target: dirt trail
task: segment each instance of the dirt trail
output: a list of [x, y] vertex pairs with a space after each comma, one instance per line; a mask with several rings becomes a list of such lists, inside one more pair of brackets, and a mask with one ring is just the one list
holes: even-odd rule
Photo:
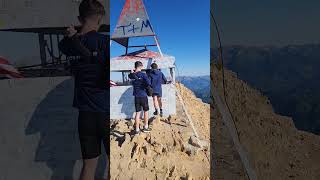
[[112, 121], [111, 126], [112, 133], [111, 140], [111, 179], [119, 179], [121, 180], [130, 179], [194, 179], [205, 180], [210, 179], [210, 164], [209, 160], [210, 156], [209, 143], [209, 136], [210, 106], [195, 97], [193, 93], [182, 85], [178, 84], [177, 88], [181, 90], [181, 94], [186, 105], [187, 109], [200, 136], [201, 144], [204, 148], [199, 148], [193, 137], [193, 132], [181, 105], [177, 100], [177, 115], [166, 118], [152, 118], [152, 132], [147, 134], [143, 133], [138, 136], [131, 136], [133, 122], [126, 120], [116, 120]]
[[[297, 130], [295, 127], [291, 118], [275, 114], [271, 105], [267, 97], [263, 96], [260, 92], [250, 87], [244, 82], [238, 79], [236, 75], [230, 71], [226, 71], [227, 98], [232, 112], [242, 146], [248, 153], [250, 161], [257, 175], [259, 180], [269, 179], [284, 180], [301, 179], [316, 180], [320, 179], [320, 137], [313, 134]], [[230, 171], [226, 172], [233, 176], [239, 173], [240, 179], [245, 179], [244, 172], [238, 157], [234, 151], [232, 141], [228, 144], [223, 144], [221, 138], [225, 137], [225, 141], [228, 142], [228, 136], [224, 136], [225, 127], [221, 121], [221, 117], [213, 104], [212, 124], [211, 131], [216, 132], [221, 131], [221, 134], [217, 134], [212, 144], [217, 146], [218, 153], [213, 152], [215, 160], [216, 168], [225, 167]], [[222, 82], [221, 73], [214, 66], [212, 74], [213, 85], [217, 85], [217, 82]], [[216, 179], [229, 179], [222, 177], [218, 170], [215, 175]], [[221, 83], [219, 83], [219, 93], [222, 95]], [[234, 161], [230, 157], [234, 156]], [[220, 151], [225, 153], [218, 154]]]

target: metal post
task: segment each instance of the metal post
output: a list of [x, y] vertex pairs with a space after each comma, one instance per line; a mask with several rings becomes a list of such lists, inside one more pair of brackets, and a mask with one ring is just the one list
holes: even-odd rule
[[163, 57], [162, 51], [161, 50], [160, 45], [156, 36], [154, 36], [154, 38], [158, 48], [158, 50], [161, 56]]
[[[62, 61], [61, 55], [62, 53], [58, 47], [58, 54], [60, 58], [59, 57], [59, 62], [61, 65]], [[57, 44], [59, 44], [60, 40], [60, 36], [58, 33], [56, 36], [57, 40]]]
[[[52, 56], [54, 56], [53, 45], [53, 43], [52, 34], [49, 35], [50, 41], [50, 47], [52, 52]], [[52, 64], [56, 63], [53, 61], [55, 60], [54, 57], [50, 57], [52, 58], [52, 62], [51, 60]]]
[[129, 42], [129, 38], [127, 38], [127, 42], [126, 51], [125, 55], [129, 54], [128, 53]]
[[175, 69], [174, 68], [170, 68], [170, 72], [172, 80], [172, 83], [175, 84]]
[[38, 33], [39, 43], [40, 54], [41, 62], [42, 67], [46, 66], [47, 62], [46, 52], [45, 48], [45, 44], [44, 33]]
[[124, 72], [122, 72], [122, 76], [123, 84], [125, 84], [125, 76]]

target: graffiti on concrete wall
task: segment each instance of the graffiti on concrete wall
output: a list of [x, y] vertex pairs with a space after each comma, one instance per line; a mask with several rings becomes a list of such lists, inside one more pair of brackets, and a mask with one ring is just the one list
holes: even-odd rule
[[126, 37], [143, 36], [154, 35], [154, 34], [150, 21], [143, 3], [142, 0], [126, 0], [125, 4], [119, 18], [119, 20], [116, 26], [113, 34], [113, 38], [121, 38]]

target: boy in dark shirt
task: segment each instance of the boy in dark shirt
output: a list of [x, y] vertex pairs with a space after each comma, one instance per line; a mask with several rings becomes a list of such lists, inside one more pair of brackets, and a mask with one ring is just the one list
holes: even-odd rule
[[151, 66], [151, 71], [149, 71], [148, 75], [151, 81], [151, 86], [153, 90], [153, 101], [155, 110], [154, 115], [158, 115], [159, 111], [159, 107], [160, 109], [160, 114], [161, 118], [163, 116], [162, 103], [161, 96], [162, 98], [162, 85], [163, 83], [167, 83], [167, 80], [163, 73], [159, 70], [158, 71], [158, 66], [156, 63], [152, 63]]
[[78, 33], [73, 26], [67, 28], [68, 34], [59, 44], [60, 50], [67, 56], [75, 58], [71, 68], [75, 78], [74, 99], [73, 106], [79, 109], [78, 126], [79, 136], [83, 161], [83, 165], [80, 177], [80, 180], [93, 180], [94, 178], [98, 159], [101, 153], [101, 143], [103, 143], [108, 157], [110, 153], [109, 146], [109, 126], [108, 111], [109, 107], [106, 63], [109, 58], [108, 41], [108, 36], [101, 34], [97, 32], [100, 26], [100, 23], [105, 14], [105, 10], [102, 4], [96, 0], [84, 0], [80, 3], [79, 10], [79, 20], [81, 24], [81, 29]]
[[135, 120], [135, 135], [139, 134], [140, 132], [140, 126], [139, 128], [140, 122], [140, 118], [141, 112], [143, 109], [144, 113], [144, 127], [142, 131], [145, 132], [150, 132], [151, 130], [148, 125], [148, 113], [149, 109], [148, 102], [148, 96], [146, 90], [146, 88], [151, 86], [150, 80], [149, 79], [146, 74], [146, 73], [141, 72], [143, 66], [142, 62], [138, 61], [136, 62], [135, 63], [135, 70], [130, 73], [129, 76], [130, 79], [133, 79], [132, 83], [133, 87], [133, 95], [135, 98], [135, 107], [136, 111]]

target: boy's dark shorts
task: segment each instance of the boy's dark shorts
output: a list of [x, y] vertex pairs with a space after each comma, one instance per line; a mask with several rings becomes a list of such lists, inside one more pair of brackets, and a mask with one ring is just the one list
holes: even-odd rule
[[103, 143], [107, 154], [109, 157], [110, 151], [110, 146], [109, 148], [110, 141], [109, 134], [110, 128], [109, 121], [107, 118], [107, 114], [105, 113], [97, 112], [79, 111], [78, 124], [79, 137], [80, 141], [82, 156], [83, 159], [90, 159], [95, 158], [101, 155], [101, 144]]
[[152, 96], [153, 97], [157, 96], [158, 97], [162, 97], [162, 94], [160, 93], [153, 93]]
[[135, 106], [136, 112], [138, 112], [142, 111], [143, 108], [143, 111], [147, 111], [149, 110], [148, 101], [148, 97], [135, 97]]

